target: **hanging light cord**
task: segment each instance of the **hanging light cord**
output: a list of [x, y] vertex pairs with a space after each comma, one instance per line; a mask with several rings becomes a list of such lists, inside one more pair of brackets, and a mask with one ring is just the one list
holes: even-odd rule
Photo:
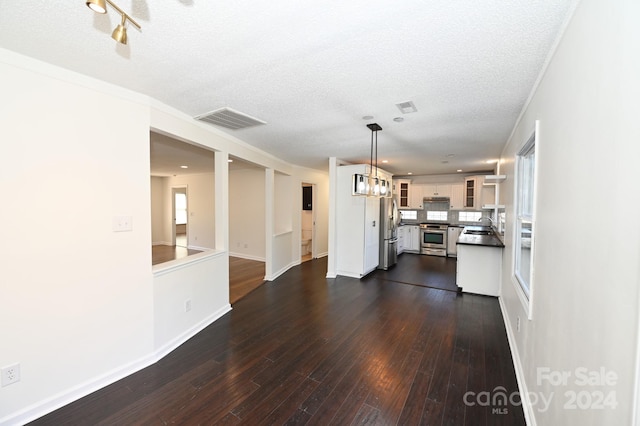
[[371, 136], [371, 140], [370, 159], [370, 167], [369, 174], [372, 175], [373, 173], [373, 151], [374, 135], [373, 137], [374, 131], [372, 130]]
[[378, 146], [377, 135], [377, 131], [375, 131], [375, 159], [376, 175], [376, 179], [378, 176]]

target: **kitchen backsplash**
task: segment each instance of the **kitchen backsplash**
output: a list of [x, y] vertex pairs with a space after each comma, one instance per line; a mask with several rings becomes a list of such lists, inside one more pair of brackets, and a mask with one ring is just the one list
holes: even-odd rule
[[[487, 219], [482, 219], [482, 221], [458, 221], [458, 212], [467, 212], [470, 210], [448, 210], [448, 203], [431, 203], [428, 210], [435, 211], [448, 211], [447, 220], [435, 220], [427, 219], [427, 209], [417, 210], [417, 220], [407, 220], [403, 219], [401, 223], [413, 224], [417, 224], [425, 222], [440, 223], [446, 223], [456, 225], [481, 225], [479, 224], [487, 225], [492, 223]], [[493, 211], [484, 210], [480, 212], [482, 218], [489, 217]], [[443, 204], [444, 208], [436, 206], [436, 204]]]

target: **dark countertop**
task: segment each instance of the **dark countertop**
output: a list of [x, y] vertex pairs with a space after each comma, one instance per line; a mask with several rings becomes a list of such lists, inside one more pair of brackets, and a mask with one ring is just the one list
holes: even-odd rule
[[481, 230], [490, 229], [490, 228], [479, 226], [466, 226], [463, 231], [459, 236], [456, 244], [482, 246], [503, 248], [504, 246], [503, 242], [496, 234], [492, 229], [492, 235], [481, 235], [465, 234], [465, 230]]

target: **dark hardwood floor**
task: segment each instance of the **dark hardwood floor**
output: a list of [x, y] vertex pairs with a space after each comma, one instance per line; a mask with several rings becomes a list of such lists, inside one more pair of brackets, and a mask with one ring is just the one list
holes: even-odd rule
[[[326, 279], [326, 258], [306, 262], [293, 268], [274, 281], [265, 283], [237, 302], [233, 310], [155, 364], [35, 421], [33, 425], [228, 424], [267, 425], [295, 424], [342, 425], [358, 424], [403, 425], [524, 425], [525, 421], [521, 406], [481, 406], [475, 396], [480, 392], [494, 393], [497, 388], [508, 395], [518, 390], [505, 330], [497, 299], [388, 280], [389, 271], [376, 271], [361, 280], [343, 277]], [[396, 273], [400, 274], [404, 261], [402, 256]]]

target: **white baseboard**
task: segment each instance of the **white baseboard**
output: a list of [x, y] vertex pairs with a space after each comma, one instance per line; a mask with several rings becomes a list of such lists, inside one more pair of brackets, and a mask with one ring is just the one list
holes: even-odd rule
[[529, 426], [536, 426], [537, 424], [529, 396], [528, 389], [524, 377], [524, 373], [517, 347], [514, 333], [510, 323], [506, 315], [506, 311], [502, 297], [498, 297], [500, 307], [507, 334], [508, 341], [512, 356], [518, 386], [518, 390], [521, 398], [526, 424]]
[[227, 304], [216, 311], [195, 325], [167, 343], [156, 349], [154, 354], [155, 358], [155, 362], [157, 362], [208, 326], [224, 315], [232, 310], [231, 304]]
[[278, 271], [270, 275], [265, 275], [265, 280], [269, 281], [273, 281], [274, 280], [291, 268], [301, 263], [300, 262], [299, 259], [297, 262], [295, 261], [282, 268]]
[[257, 261], [266, 262], [266, 260], [264, 257], [260, 257], [241, 253], [228, 252], [230, 257], [235, 257], [249, 260], [253, 260]]
[[165, 246], [172, 246], [172, 243], [170, 242], [161, 241], [157, 242], [152, 242], [152, 246], [164, 245]]
[[209, 251], [214, 249], [212, 249], [207, 247], [203, 247], [191, 245], [188, 245], [187, 248], [189, 249], [203, 251]]
[[231, 305], [227, 304], [168, 343], [157, 349], [152, 353], [132, 362], [114, 369], [91, 380], [80, 384], [37, 403], [31, 405], [0, 420], [0, 426], [11, 426], [24, 425], [107, 386], [112, 384], [157, 362], [181, 345], [231, 310]]

